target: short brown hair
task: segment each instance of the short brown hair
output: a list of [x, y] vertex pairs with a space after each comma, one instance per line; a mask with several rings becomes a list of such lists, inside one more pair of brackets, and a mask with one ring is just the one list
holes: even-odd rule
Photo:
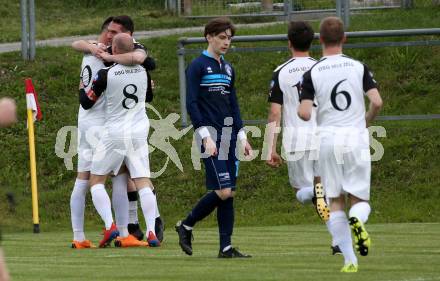
[[310, 24], [304, 21], [291, 21], [288, 26], [288, 38], [292, 46], [295, 50], [302, 51], [308, 51], [314, 38], [314, 31]]
[[320, 37], [325, 46], [332, 46], [339, 45], [343, 42], [344, 34], [344, 25], [341, 19], [337, 17], [327, 17], [322, 20], [320, 26]]
[[208, 34], [211, 35], [215, 36], [229, 29], [231, 30], [231, 35], [234, 36], [236, 30], [235, 27], [230, 19], [225, 17], [218, 17], [220, 18], [215, 18], [209, 21], [205, 26], [204, 33], [204, 37], [206, 38]]

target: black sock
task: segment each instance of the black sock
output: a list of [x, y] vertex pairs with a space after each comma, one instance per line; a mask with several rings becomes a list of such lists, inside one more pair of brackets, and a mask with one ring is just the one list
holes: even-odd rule
[[219, 230], [220, 242], [220, 249], [222, 252], [224, 248], [231, 245], [231, 237], [233, 232], [234, 220], [234, 213], [233, 198], [231, 197], [220, 203], [217, 209], [217, 217]]
[[[130, 235], [131, 234], [137, 230], [138, 228], [139, 230], [139, 224], [137, 223], [130, 223], [130, 221], [134, 221], [134, 219], [132, 220], [130, 220], [130, 216], [132, 216], [132, 210], [130, 210], [130, 203], [132, 202], [136, 202], [138, 199], [138, 192], [136, 191], [128, 191], [127, 194], [129, 202], [129, 222], [128, 227]], [[137, 214], [137, 210], [135, 210], [136, 214]], [[135, 216], [137, 217], [137, 215]]]
[[188, 215], [187, 217], [182, 223], [187, 226], [192, 227], [199, 221], [206, 217], [207, 216], [222, 202], [221, 198], [217, 195], [215, 191], [212, 191], [203, 196], [192, 210]]
[[137, 201], [138, 199], [138, 192], [136, 191], [129, 191], [128, 193], [127, 191], [128, 200], [131, 201]]

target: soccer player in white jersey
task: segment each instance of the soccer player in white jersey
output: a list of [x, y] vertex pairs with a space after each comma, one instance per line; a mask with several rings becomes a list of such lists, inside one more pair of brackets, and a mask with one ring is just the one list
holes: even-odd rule
[[[105, 119], [104, 103], [101, 99], [92, 110], [85, 111], [80, 105], [78, 116], [78, 159], [77, 176], [70, 200], [71, 215], [71, 219], [73, 234], [72, 248], [80, 249], [85, 248], [92, 248], [96, 247], [90, 241], [86, 239], [84, 232], [84, 220], [85, 200], [88, 189], [88, 182], [90, 175], [91, 164], [94, 146], [99, 138], [99, 133], [102, 129]], [[81, 70], [81, 82], [87, 91], [91, 88], [93, 78], [104, 65], [101, 60], [90, 54], [85, 54], [82, 61]], [[89, 43], [97, 48], [108, 46], [107, 27], [113, 18], [109, 17], [103, 23], [101, 27], [101, 32], [96, 42]]]
[[[371, 167], [369, 144], [368, 124], [376, 117], [382, 106], [382, 100], [377, 88], [377, 85], [366, 65], [343, 54], [342, 47], [345, 40], [344, 27], [342, 21], [335, 17], [327, 17], [320, 23], [320, 40], [323, 47], [323, 57], [308, 71], [303, 76], [301, 95], [301, 103], [297, 114], [304, 120], [308, 120], [312, 117], [313, 101], [317, 100], [317, 122], [320, 141], [319, 167], [321, 178], [326, 190], [326, 195], [330, 202], [330, 210], [329, 229], [334, 242], [341, 250], [345, 260], [341, 272], [358, 272], [358, 262], [353, 247], [350, 226], [354, 236], [355, 247], [362, 256], [367, 255], [371, 244], [371, 240], [364, 226], [371, 211], [369, 203]], [[351, 206], [348, 220], [345, 211], [345, 200], [347, 194]], [[365, 95], [369, 101], [369, 108], [367, 113], [365, 107]]]
[[[287, 159], [289, 182], [296, 191], [296, 199], [303, 204], [314, 203], [317, 213], [323, 221], [328, 222], [329, 210], [324, 198], [323, 187], [320, 182], [320, 178], [318, 174], [317, 147], [315, 135], [316, 127], [316, 111], [315, 106], [312, 110], [311, 120], [303, 121], [297, 114], [297, 109], [299, 105], [300, 84], [303, 74], [317, 62], [309, 54], [309, 50], [314, 37], [314, 31], [310, 24], [304, 21], [294, 21], [289, 23], [288, 32], [288, 43], [291, 54], [291, 58], [276, 68], [273, 74], [269, 96], [270, 107], [268, 117], [268, 131], [269, 147], [267, 164], [275, 169], [284, 162], [277, 152], [278, 129], [282, 118], [283, 122], [283, 136], [282, 143]], [[333, 254], [339, 253], [339, 248], [333, 244], [332, 249]]]
[[[311, 203], [315, 196], [314, 188], [315, 184], [319, 195], [322, 194], [322, 185], [319, 184], [320, 180], [317, 173], [316, 144], [314, 139], [316, 124], [316, 113], [313, 109], [312, 117], [310, 121], [304, 121], [299, 118], [297, 114], [297, 108], [299, 104], [300, 82], [302, 75], [316, 63], [316, 60], [310, 57], [309, 50], [314, 37], [314, 32], [312, 27], [307, 22], [301, 21], [294, 21], [289, 24], [288, 33], [288, 42], [292, 57], [288, 61], [277, 67], [273, 73], [268, 101], [270, 102], [270, 109], [268, 118], [269, 132], [273, 132], [268, 136], [273, 136], [272, 144], [269, 151], [270, 158], [265, 162], [272, 167], [278, 167], [282, 164], [282, 160], [280, 156], [277, 152], [277, 145], [278, 133], [275, 128], [279, 128], [281, 119], [283, 120], [283, 137], [282, 141], [287, 160], [290, 185], [296, 189], [296, 197], [300, 203]], [[320, 196], [317, 210], [320, 217], [324, 220], [328, 219], [328, 210], [322, 195]]]
[[[110, 67], [101, 69], [93, 82], [91, 89], [87, 93], [83, 87], [80, 91], [80, 102], [84, 109], [91, 109], [100, 97], [105, 99], [106, 120], [104, 125], [105, 131], [99, 143], [93, 156], [90, 181], [93, 203], [105, 224], [104, 238], [100, 242], [100, 247], [105, 247], [120, 234], [113, 222], [110, 200], [105, 190], [104, 185], [107, 175], [120, 173], [122, 165], [126, 165], [138, 191], [147, 227], [147, 241], [150, 246], [160, 246], [160, 241], [155, 237], [156, 198], [153, 193], [153, 188], [149, 180], [150, 175], [147, 138], [149, 127], [149, 121], [145, 111], [145, 104], [148, 80], [145, 68], [139, 65], [131, 66], [116, 64]], [[127, 53], [133, 50], [133, 41], [131, 36], [126, 33], [120, 33], [113, 38], [112, 50], [114, 54], [120, 54]]]
[[[88, 189], [88, 182], [90, 175], [92, 157], [105, 121], [105, 112], [103, 100], [99, 100], [91, 110], [84, 110], [80, 105], [78, 116], [78, 127], [79, 131], [78, 148], [78, 175], [70, 198], [71, 216], [72, 227], [74, 235], [72, 243], [72, 248], [78, 249], [95, 247], [90, 241], [85, 238], [84, 229], [84, 220], [85, 200]], [[121, 245], [125, 247], [142, 246], [146, 243], [139, 242], [135, 237], [130, 235], [124, 236], [126, 232], [129, 219], [128, 213], [129, 205], [127, 194], [127, 173], [120, 173], [119, 175], [112, 177], [112, 200], [115, 211], [116, 225], [124, 239]], [[83, 59], [81, 69], [81, 81], [87, 91], [91, 88], [93, 79], [100, 69], [104, 68], [103, 61], [90, 53], [85, 53]], [[98, 49], [107, 48], [111, 41], [107, 31], [109, 24], [113, 21], [113, 17], [109, 17], [103, 22], [98, 40], [86, 43]], [[77, 43], [73, 43], [73, 48], [78, 49]]]
[[[141, 44], [135, 41], [134, 42], [134, 50], [131, 52], [123, 54], [113, 54], [111, 46], [104, 47], [95, 45], [83, 40], [77, 40], [72, 45], [76, 50], [88, 53], [91, 53], [103, 61], [106, 66], [109, 66], [113, 63], [118, 63], [126, 65], [131, 65], [140, 64], [147, 70], [148, 78], [148, 91], [146, 97], [146, 102], [151, 102], [153, 98], [152, 81], [149, 72], [155, 69], [155, 63], [154, 59], [148, 56], [146, 48]], [[129, 203], [129, 220], [128, 229], [130, 233], [134, 235], [140, 240], [142, 240], [143, 235], [138, 222], [137, 210], [138, 206], [137, 201], [138, 196], [135, 186], [130, 179], [127, 186]], [[108, 26], [106, 35], [109, 43], [111, 44], [112, 38], [119, 33], [126, 33], [132, 36], [134, 29], [134, 24], [132, 20], [129, 16], [122, 15], [122, 16], [113, 17], [112, 20]], [[159, 240], [162, 241], [163, 237], [164, 225], [157, 207], [156, 214], [156, 233]], [[119, 197], [115, 197], [115, 201], [119, 201]], [[120, 204], [124, 207], [125, 207], [125, 204]], [[123, 209], [118, 207], [117, 207], [117, 209]], [[122, 214], [120, 217], [124, 217]], [[151, 180], [150, 185], [152, 186]]]

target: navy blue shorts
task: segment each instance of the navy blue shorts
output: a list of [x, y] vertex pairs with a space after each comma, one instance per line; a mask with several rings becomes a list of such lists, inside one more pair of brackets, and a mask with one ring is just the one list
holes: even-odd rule
[[239, 166], [239, 161], [236, 157], [235, 152], [235, 141], [231, 141], [230, 146], [228, 151], [223, 151], [219, 149], [219, 145], [217, 145], [218, 152], [219, 152], [217, 156], [212, 156], [207, 158], [203, 158], [205, 166], [206, 178], [206, 186], [208, 190], [218, 190], [226, 188], [230, 188], [235, 191], [236, 185], [236, 180], [238, 176]]

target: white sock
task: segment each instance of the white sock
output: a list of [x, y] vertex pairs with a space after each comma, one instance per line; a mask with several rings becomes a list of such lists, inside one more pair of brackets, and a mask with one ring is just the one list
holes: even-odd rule
[[371, 208], [368, 202], [362, 201], [364, 202], [355, 203], [357, 204], [353, 205], [349, 211], [349, 217], [355, 217], [359, 219], [362, 223], [366, 223], [368, 219], [369, 215], [371, 211]]
[[72, 191], [70, 199], [71, 221], [73, 233], [74, 235], [73, 240], [81, 242], [85, 240], [84, 227], [84, 218], [85, 202], [86, 196], [88, 189], [88, 180], [76, 179], [74, 187]]
[[[127, 227], [129, 220], [129, 203], [127, 193], [127, 184], [128, 176], [125, 172], [124, 174], [120, 174], [112, 178], [112, 205], [114, 209], [115, 213], [115, 219], [118, 230], [122, 233], [122, 229]], [[124, 237], [128, 236], [128, 234], [125, 236], [121, 234], [120, 236]]]
[[222, 252], [225, 252], [232, 248], [232, 246], [230, 245], [227, 246], [222, 249]]
[[156, 198], [153, 193], [151, 189], [148, 187], [147, 187], [140, 189], [138, 192], [141, 206], [146, 223], [147, 228], [146, 231], [147, 236], [150, 231], [154, 233], [155, 235], [155, 231], [156, 205], [157, 205]]
[[346, 215], [343, 211], [336, 211], [330, 213], [329, 226], [330, 232], [332, 235], [334, 243], [338, 245], [343, 255], [345, 260], [345, 264], [353, 263], [351, 264], [357, 264], [357, 258], [354, 252], [352, 241], [350, 228], [348, 222]]
[[[330, 226], [330, 222], [328, 219], [326, 222], [326, 226], [330, 234], [331, 234]], [[333, 247], [337, 246], [335, 243], [335, 242], [332, 236], [332, 241], [331, 246]]]
[[118, 225], [119, 236], [123, 238], [128, 237], [129, 234], [127, 226], [123, 226], [119, 227]]
[[132, 224], [137, 224], [139, 223], [138, 218], [138, 212], [137, 214], [138, 206], [138, 202], [137, 200], [135, 201], [129, 201], [129, 223]]
[[297, 190], [296, 195], [297, 200], [303, 204], [309, 203], [311, 202], [313, 197], [314, 197], [314, 188], [312, 187], [304, 187]]
[[110, 229], [113, 222], [110, 199], [105, 189], [104, 184], [97, 184], [91, 187], [92, 200], [95, 207], [95, 208], [101, 217], [105, 224], [106, 231]]
[[154, 213], [156, 213], [155, 217], [157, 218], [160, 217], [159, 209], [158, 206], [157, 201], [157, 197], [154, 193], [156, 201], [156, 212]]
[[185, 229], [189, 231], [193, 230], [193, 227], [188, 226], [184, 224], [182, 224]]

